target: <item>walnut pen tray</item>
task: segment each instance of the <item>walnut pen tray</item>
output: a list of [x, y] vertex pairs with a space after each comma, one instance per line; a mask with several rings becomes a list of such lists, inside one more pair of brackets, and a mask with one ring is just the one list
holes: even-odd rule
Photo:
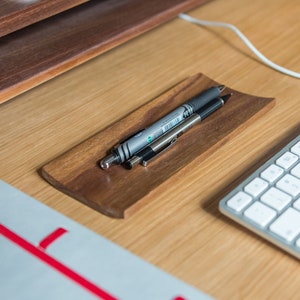
[[40, 171], [41, 176], [56, 188], [96, 210], [108, 216], [116, 218], [126, 218], [149, 201], [152, 191], [184, 167], [192, 167], [191, 162], [196, 158], [200, 157], [204, 159], [256, 119], [270, 109], [275, 103], [274, 98], [263, 98], [249, 95], [227, 88], [223, 93], [233, 92], [233, 96], [224, 107], [180, 137], [176, 145], [151, 162], [148, 167], [138, 166], [130, 171], [120, 166], [114, 166], [107, 170], [102, 170], [99, 166], [99, 160], [108, 154], [108, 151], [122, 139], [148, 126], [172, 110], [209, 87], [219, 84], [202, 74], [198, 74], [188, 78], [157, 98], [144, 105], [124, 118], [88, 139], [42, 167]]

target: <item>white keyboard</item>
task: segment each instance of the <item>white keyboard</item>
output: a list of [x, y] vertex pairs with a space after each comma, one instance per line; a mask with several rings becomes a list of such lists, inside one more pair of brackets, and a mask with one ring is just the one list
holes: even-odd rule
[[265, 163], [220, 201], [219, 208], [222, 213], [258, 234], [300, 259], [300, 135], [292, 141]]

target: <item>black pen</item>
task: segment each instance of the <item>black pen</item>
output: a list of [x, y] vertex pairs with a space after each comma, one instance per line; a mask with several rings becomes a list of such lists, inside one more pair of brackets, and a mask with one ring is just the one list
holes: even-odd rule
[[153, 124], [149, 127], [137, 133], [133, 136], [122, 143], [117, 147], [112, 150], [111, 154], [107, 156], [100, 161], [100, 166], [104, 169], [108, 169], [111, 165], [121, 164], [131, 157], [137, 152], [176, 126], [195, 112], [212, 100], [220, 96], [225, 87], [224, 85], [218, 85], [210, 88], [204, 91], [195, 97], [191, 99], [162, 118]]
[[222, 107], [228, 100], [232, 94], [229, 94], [224, 96], [216, 98], [197, 111], [177, 126], [162, 136], [146, 147], [139, 151], [131, 158], [125, 162], [124, 166], [129, 169], [131, 169], [135, 166], [140, 163], [144, 166], [147, 166], [148, 162], [175, 143], [180, 136], [191, 128], [195, 125], [209, 116]]

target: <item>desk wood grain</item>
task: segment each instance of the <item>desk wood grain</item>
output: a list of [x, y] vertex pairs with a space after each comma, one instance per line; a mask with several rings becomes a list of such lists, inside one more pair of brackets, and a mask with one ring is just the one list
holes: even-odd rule
[[[224, 29], [207, 29], [176, 19], [90, 61], [0, 106], [0, 124], [1, 178], [60, 212], [194, 286], [219, 299], [295, 299], [299, 298], [300, 274], [299, 261], [224, 217], [218, 211], [218, 201], [236, 180], [244, 176], [248, 169], [260, 161], [286, 138], [299, 130], [300, 102], [300, 87], [299, 80], [285, 76], [263, 65], [251, 54], [234, 34]], [[150, 203], [127, 220], [114, 220], [100, 214], [56, 190], [42, 179], [37, 172], [39, 168], [59, 155], [127, 115], [185, 78], [198, 72], [202, 73], [237, 90], [254, 95], [277, 98], [275, 107], [204, 161], [196, 158], [191, 166], [166, 181], [152, 194]], [[193, 16], [232, 23], [239, 27], [266, 56], [287, 67], [300, 72], [299, 41], [300, 24], [299, 20], [300, 8], [297, 1], [273, 0], [232, 0], [224, 1], [216, 0], [190, 12]]]

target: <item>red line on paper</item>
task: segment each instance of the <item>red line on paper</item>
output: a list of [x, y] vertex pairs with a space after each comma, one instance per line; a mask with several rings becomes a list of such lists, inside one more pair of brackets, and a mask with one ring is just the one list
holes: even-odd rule
[[42, 240], [39, 244], [39, 248], [46, 250], [49, 245], [59, 238], [64, 234], [68, 231], [67, 230], [63, 228], [58, 228], [53, 232]]
[[47, 264], [54, 269], [58, 271], [75, 282], [101, 299], [106, 300], [118, 300], [116, 298], [105, 291], [79, 274], [52, 257], [42, 250], [33, 245], [29, 242], [24, 239], [20, 236], [1, 224], [0, 225], [0, 234], [1, 234], [8, 239], [37, 258], [38, 258]]

